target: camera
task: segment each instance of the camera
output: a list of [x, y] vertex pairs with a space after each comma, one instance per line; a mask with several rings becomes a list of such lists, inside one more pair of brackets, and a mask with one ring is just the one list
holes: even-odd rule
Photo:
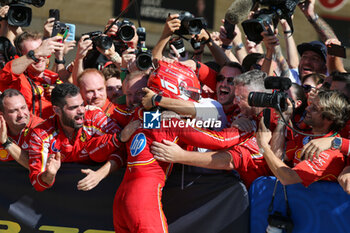
[[266, 233], [274, 233], [283, 232], [283, 230], [287, 233], [292, 233], [292, 232], [294, 225], [290, 217], [283, 216], [280, 212], [276, 211], [268, 217], [268, 226], [266, 230]]
[[279, 19], [286, 19], [291, 29], [292, 33], [294, 31], [291, 17], [293, 14], [296, 7], [300, 0], [256, 0], [254, 5], [260, 4], [268, 7], [268, 9], [262, 9], [257, 12], [253, 15], [253, 19], [246, 20], [242, 22], [242, 26], [247, 37], [251, 41], [258, 43], [262, 42], [263, 37], [260, 35], [262, 31], [267, 30], [271, 30], [268, 25], [272, 24], [276, 29]]
[[64, 23], [57, 21], [55, 21], [53, 27], [51, 35], [51, 37], [53, 37], [57, 35], [61, 37], [62, 37], [62, 41], [64, 41], [64, 40], [67, 36], [69, 31], [69, 27]]
[[111, 38], [105, 35], [100, 31], [92, 31], [94, 32], [90, 32], [82, 34], [82, 36], [85, 35], [89, 35], [89, 39], [91, 39], [93, 43], [93, 45], [102, 49], [102, 50], [106, 50], [110, 48], [111, 48], [113, 41]]
[[271, 107], [276, 109], [277, 110], [281, 110], [282, 112], [287, 110], [288, 106], [286, 101], [288, 97], [288, 94], [283, 91], [290, 89], [291, 85], [291, 81], [289, 78], [279, 77], [275, 77], [271, 76], [266, 78], [265, 77], [264, 84], [266, 89], [279, 89], [270, 94], [271, 93], [255, 92], [250, 92], [248, 96], [248, 103], [250, 106], [259, 107]]
[[135, 35], [135, 31], [133, 27], [131, 26], [135, 25], [130, 21], [127, 19], [123, 19], [125, 20], [119, 21], [115, 24], [118, 26], [118, 30], [116, 34], [117, 34], [116, 36], [117, 38], [115, 39], [120, 39], [124, 41], [131, 41]]
[[175, 53], [173, 51], [170, 47], [170, 45], [173, 45], [177, 51], [180, 55], [181, 57], [185, 57], [186, 55], [186, 53], [183, 39], [182, 39], [178, 37], [174, 37], [169, 40], [169, 44], [170, 54], [173, 54], [171, 55], [175, 56]]
[[7, 16], [7, 20], [9, 25], [22, 27], [26, 27], [30, 25], [32, 17], [32, 12], [31, 8], [24, 5], [25, 4], [30, 4], [36, 7], [41, 7], [45, 4], [45, 0], [1, 0], [0, 3], [3, 5], [9, 5], [10, 7]]
[[196, 17], [196, 18], [189, 12], [181, 12], [179, 16], [179, 19], [181, 22], [180, 30], [179, 28], [176, 32], [175, 30], [175, 34], [180, 35], [194, 35], [199, 34], [202, 29], [206, 29], [207, 28], [207, 24], [206, 20], [202, 17]]
[[137, 66], [139, 70], [146, 70], [152, 66], [152, 55], [150, 49], [149, 51], [146, 47], [142, 47], [136, 50], [135, 49], [136, 59], [136, 66]]

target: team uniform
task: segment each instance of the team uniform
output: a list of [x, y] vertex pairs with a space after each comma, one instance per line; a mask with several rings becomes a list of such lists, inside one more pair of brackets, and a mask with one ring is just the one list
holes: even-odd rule
[[126, 144], [127, 154], [127, 168], [125, 172], [123, 180], [117, 191], [114, 202], [114, 223], [115, 231], [119, 233], [128, 232], [167, 232], [167, 226], [166, 219], [163, 213], [161, 204], [162, 190], [173, 165], [155, 160], [150, 151], [150, 147], [153, 141], [161, 142], [164, 139], [171, 141], [176, 142], [180, 145], [191, 145], [199, 147], [205, 147], [209, 149], [216, 150], [222, 148], [228, 148], [245, 140], [250, 135], [241, 132], [233, 128], [224, 130], [220, 132], [212, 131], [193, 127], [181, 128], [182, 121], [177, 119], [172, 119], [166, 123], [169, 123], [169, 127], [165, 127], [163, 123], [160, 129], [138, 129]]
[[113, 114], [115, 106], [115, 104], [113, 104], [113, 103], [108, 100], [110, 99], [106, 99], [106, 101], [103, 107], [102, 106], [102, 111], [107, 115], [105, 116], [109, 117]]
[[[118, 164], [122, 166], [123, 156], [120, 143], [116, 138], [117, 126], [113, 121], [109, 121], [105, 114], [100, 110], [87, 110], [85, 113], [84, 125], [76, 132], [76, 136], [71, 141], [67, 138], [59, 122], [58, 116], [53, 116], [48, 119], [33, 129], [29, 141], [29, 158], [30, 180], [32, 184], [37, 191], [42, 191], [52, 186], [54, 182], [51, 184], [47, 184], [42, 181], [41, 176], [46, 169], [46, 165], [49, 155], [59, 152], [61, 153], [61, 161], [64, 162], [92, 162], [91, 161], [102, 162], [108, 159], [114, 160]], [[110, 125], [114, 123], [114, 127]]]
[[46, 91], [50, 85], [63, 83], [59, 79], [58, 74], [46, 69], [44, 72], [44, 77], [36, 77], [26, 73], [18, 74], [13, 73], [12, 68], [12, 61], [9, 61], [5, 66], [0, 72], [0, 91], [3, 91], [9, 88], [15, 89], [20, 91], [23, 95], [30, 111], [34, 114], [44, 119], [46, 119], [54, 114], [48, 91]]
[[113, 112], [109, 117], [117, 122], [118, 122], [119, 126], [123, 128], [128, 124], [133, 117], [137, 116], [137, 113], [138, 109], [136, 110], [131, 110], [124, 104], [115, 104]]
[[[299, 176], [302, 180], [302, 184], [307, 187], [312, 183], [321, 180], [332, 181], [336, 181], [338, 176], [342, 171], [345, 165], [345, 160], [343, 154], [338, 150], [334, 150], [330, 149], [322, 152], [319, 156], [319, 159], [309, 160], [301, 160], [301, 152], [304, 145], [308, 143], [312, 139], [308, 136], [298, 135], [295, 136], [294, 141], [288, 141], [287, 144], [286, 155], [289, 161], [293, 161], [293, 169]], [[337, 136], [332, 132], [322, 137]]]
[[[44, 120], [34, 115], [31, 115], [30, 118], [29, 122], [25, 128], [23, 128], [19, 135], [14, 136], [12, 135], [8, 132], [8, 137], [12, 139], [13, 142], [23, 149], [27, 149], [28, 147], [28, 142], [27, 136], [30, 135], [30, 130], [37, 125], [43, 121]], [[14, 160], [10, 154], [8, 153], [6, 149], [4, 149], [0, 144], [0, 161], [10, 161]]]

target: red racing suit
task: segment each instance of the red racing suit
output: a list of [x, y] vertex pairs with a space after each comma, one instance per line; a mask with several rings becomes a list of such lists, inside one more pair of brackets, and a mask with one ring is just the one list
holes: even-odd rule
[[216, 150], [230, 147], [244, 141], [250, 134], [241, 133], [236, 128], [225, 129], [219, 132], [192, 127], [182, 128], [182, 121], [177, 119], [172, 119], [164, 124], [162, 123], [160, 129], [138, 129], [126, 144], [127, 156], [127, 168], [125, 172], [123, 180], [116, 193], [113, 207], [115, 232], [121, 233], [125, 232], [167, 232], [167, 222], [162, 210], [161, 200], [163, 188], [167, 177], [170, 173], [173, 164], [158, 161], [154, 159], [153, 155], [150, 151], [150, 147], [153, 141], [161, 142], [164, 139], [186, 145], [191, 145]]
[[52, 107], [48, 90], [49, 85], [57, 84], [62, 83], [59, 79], [58, 74], [55, 73], [49, 70], [44, 70], [44, 77], [36, 77], [29, 74], [24, 73], [17, 75], [12, 72], [12, 60], [5, 65], [5, 66], [0, 72], [0, 91], [3, 91], [9, 88], [16, 89], [20, 91], [23, 95], [29, 108], [30, 112], [32, 112], [34, 106], [35, 111], [35, 115], [40, 116], [40, 108], [42, 113], [41, 118], [46, 119], [54, 114]]
[[[59, 152], [61, 153], [61, 162], [89, 162], [91, 161], [102, 162], [112, 158], [117, 164], [121, 165], [123, 161], [121, 151], [119, 151], [121, 144], [116, 138], [115, 132], [119, 129], [113, 121], [109, 121], [105, 114], [101, 110], [95, 109], [97, 110], [87, 110], [85, 113], [84, 125], [76, 133], [74, 139], [70, 140], [68, 139], [62, 129], [57, 116], [53, 116], [48, 119], [33, 129], [29, 141], [29, 166], [30, 172], [29, 176], [32, 184], [37, 191], [42, 191], [52, 186], [54, 182], [51, 184], [47, 184], [42, 181], [41, 176], [46, 169], [46, 165], [49, 155]], [[111, 155], [114, 151], [116, 154]]]
[[[336, 181], [338, 176], [342, 171], [345, 165], [345, 160], [343, 154], [338, 150], [334, 150], [330, 149], [322, 152], [319, 156], [319, 159], [309, 160], [301, 160], [301, 153], [303, 146], [311, 140], [309, 136], [304, 136], [299, 134], [295, 136], [293, 141], [287, 141], [286, 155], [289, 161], [293, 161], [294, 166], [292, 170], [296, 171], [299, 176], [302, 180], [302, 184], [307, 187], [312, 183], [321, 180], [332, 181]], [[336, 136], [333, 131], [322, 137]]]
[[[8, 132], [8, 137], [12, 139], [12, 141], [18, 145], [20, 147], [25, 150], [28, 149], [28, 139], [30, 134], [30, 130], [37, 125], [43, 121], [44, 120], [34, 115], [31, 115], [30, 118], [29, 122], [25, 128], [23, 128], [19, 135], [14, 136], [12, 135]], [[10, 154], [0, 145], [0, 161], [10, 161], [14, 160]]]

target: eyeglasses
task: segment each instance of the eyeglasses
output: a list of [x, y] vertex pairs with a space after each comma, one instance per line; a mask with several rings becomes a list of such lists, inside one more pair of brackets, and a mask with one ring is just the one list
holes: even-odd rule
[[304, 84], [303, 86], [302, 84], [303, 90], [304, 88], [305, 93], [309, 93], [313, 88], [317, 88], [311, 85]]
[[216, 77], [216, 81], [218, 82], [222, 82], [226, 79], [227, 79], [227, 83], [230, 85], [234, 85], [234, 77], [226, 77], [222, 75], [217, 75]]

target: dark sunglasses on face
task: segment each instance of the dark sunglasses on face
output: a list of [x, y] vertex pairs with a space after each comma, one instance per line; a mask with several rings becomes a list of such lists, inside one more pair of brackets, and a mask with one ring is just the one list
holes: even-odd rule
[[234, 85], [234, 77], [226, 77], [222, 75], [217, 75], [216, 80], [218, 82], [222, 82], [226, 79], [227, 79], [227, 83], [230, 85]]
[[304, 84], [303, 86], [302, 84], [303, 90], [304, 88], [305, 93], [308, 93], [314, 88], [316, 87], [310, 85]]

